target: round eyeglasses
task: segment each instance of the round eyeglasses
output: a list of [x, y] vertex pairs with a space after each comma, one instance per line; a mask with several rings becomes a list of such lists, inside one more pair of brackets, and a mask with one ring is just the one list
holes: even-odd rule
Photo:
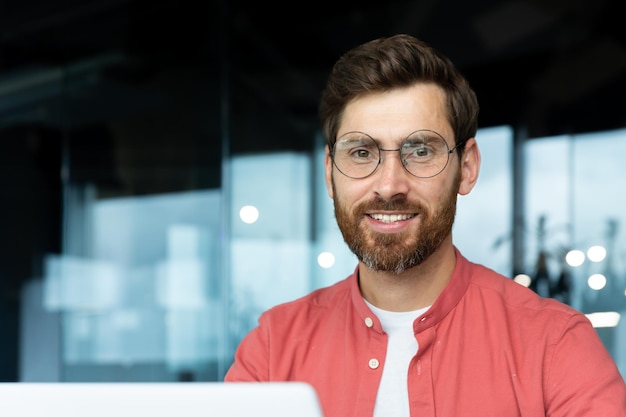
[[382, 162], [382, 152], [398, 152], [405, 170], [415, 177], [422, 178], [431, 178], [442, 172], [448, 164], [449, 158], [458, 146], [465, 143], [465, 140], [450, 149], [445, 139], [437, 132], [430, 130], [419, 130], [412, 133], [403, 141], [398, 149], [382, 149], [374, 139], [366, 133], [355, 131], [347, 133], [338, 138], [332, 149], [331, 156], [334, 164], [343, 175], [355, 179], [361, 179], [373, 174]]

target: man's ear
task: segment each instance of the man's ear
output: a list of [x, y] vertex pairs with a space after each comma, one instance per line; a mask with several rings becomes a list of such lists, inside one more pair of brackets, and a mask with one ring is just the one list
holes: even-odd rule
[[331, 199], [334, 198], [333, 192], [332, 181], [332, 159], [330, 155], [330, 150], [328, 145], [326, 145], [325, 150], [325, 180], [328, 194]]
[[481, 157], [475, 138], [469, 138], [466, 143], [464, 151], [461, 160], [461, 181], [458, 194], [467, 195], [474, 187], [478, 179], [480, 169]]

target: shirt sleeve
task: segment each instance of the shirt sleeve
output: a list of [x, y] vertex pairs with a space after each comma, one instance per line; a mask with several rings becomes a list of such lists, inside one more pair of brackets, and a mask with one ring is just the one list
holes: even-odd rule
[[248, 333], [237, 347], [233, 363], [227, 372], [224, 379], [225, 382], [261, 382], [269, 380], [268, 357], [268, 348], [267, 337], [260, 325]]
[[556, 341], [550, 362], [547, 366], [545, 378], [546, 402], [546, 417], [553, 417], [626, 417], [626, 385], [615, 363], [588, 319], [583, 314], [576, 314], [571, 317], [560, 336]]

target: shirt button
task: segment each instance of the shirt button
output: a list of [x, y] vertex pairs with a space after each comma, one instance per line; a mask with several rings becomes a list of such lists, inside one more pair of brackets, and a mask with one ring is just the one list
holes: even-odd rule
[[365, 322], [366, 326], [370, 328], [372, 327], [374, 322], [373, 322], [372, 318], [368, 317], [366, 319], [365, 317]]
[[420, 321], [422, 322], [426, 321], [427, 317], [423, 317]]
[[373, 358], [369, 360], [369, 367], [372, 369], [377, 369], [379, 366], [379, 361], [377, 359]]

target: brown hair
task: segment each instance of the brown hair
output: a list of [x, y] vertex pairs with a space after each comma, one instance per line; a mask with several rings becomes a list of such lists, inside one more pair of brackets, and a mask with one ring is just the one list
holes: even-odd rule
[[347, 104], [355, 98], [373, 92], [382, 92], [397, 88], [407, 87], [417, 83], [433, 83], [441, 87], [446, 95], [449, 122], [455, 134], [455, 144], [459, 145], [476, 134], [479, 107], [476, 96], [466, 79], [448, 58], [422, 41], [410, 35], [400, 34], [391, 37], [381, 38], [359, 45], [345, 54], [337, 61], [332, 69], [321, 97], [319, 111], [323, 133], [330, 148], [334, 145], [343, 112]]

